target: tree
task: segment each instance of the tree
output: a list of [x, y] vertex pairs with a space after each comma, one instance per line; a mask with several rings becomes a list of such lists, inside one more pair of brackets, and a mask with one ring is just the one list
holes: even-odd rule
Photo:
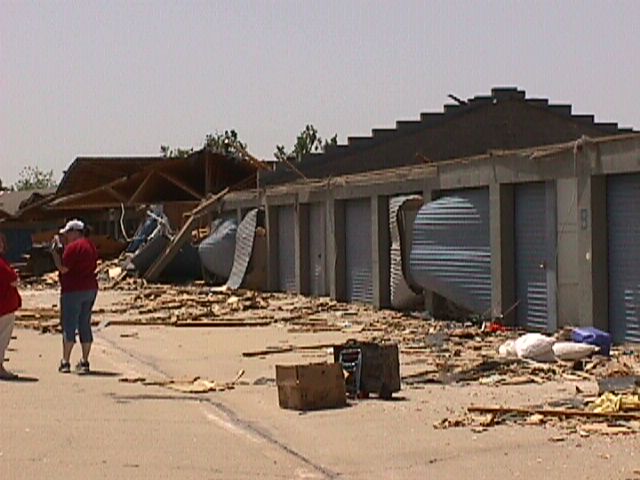
[[319, 136], [316, 128], [312, 125], [308, 124], [296, 138], [296, 142], [290, 152], [287, 152], [283, 145], [277, 145], [274, 154], [275, 158], [281, 161], [293, 161], [300, 162], [306, 154], [313, 153], [324, 152], [328, 145], [337, 145], [337, 133], [328, 140], [324, 140]]
[[174, 149], [167, 145], [161, 145], [160, 150], [163, 157], [168, 158], [184, 158], [194, 152], [193, 148], [188, 149], [178, 148]]
[[45, 189], [54, 188], [58, 185], [53, 179], [53, 170], [45, 171], [42, 170], [38, 167], [26, 166], [20, 172], [18, 181], [14, 184], [13, 189], [20, 191], [38, 189]]
[[[206, 135], [203, 147], [212, 152], [234, 157], [239, 157], [243, 156], [243, 152], [247, 150], [247, 144], [240, 140], [237, 132], [233, 129], [221, 132], [216, 131], [215, 133]], [[174, 149], [167, 145], [161, 145], [160, 150], [163, 157], [168, 158], [182, 158], [186, 157], [194, 152], [193, 148], [186, 149], [180, 148]]]
[[242, 152], [246, 151], [248, 145], [239, 139], [238, 134], [234, 129], [230, 130], [226, 130], [222, 133], [217, 131], [213, 134], [206, 135], [204, 148], [214, 153], [217, 153], [229, 156], [241, 156]]

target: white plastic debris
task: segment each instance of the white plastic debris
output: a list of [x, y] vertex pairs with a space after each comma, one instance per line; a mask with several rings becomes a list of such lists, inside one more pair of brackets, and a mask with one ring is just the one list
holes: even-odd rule
[[518, 357], [515, 348], [515, 344], [514, 340], [507, 340], [499, 347], [498, 351], [500, 356], [504, 358], [513, 358]]
[[587, 357], [598, 351], [599, 347], [592, 345], [573, 342], [556, 342], [552, 347], [554, 355], [560, 360], [569, 361], [576, 361]]
[[556, 341], [555, 339], [539, 333], [528, 333], [515, 340], [514, 344], [514, 348], [517, 356], [520, 358], [533, 360], [541, 362], [550, 362], [555, 361], [555, 356], [553, 350], [553, 346]]

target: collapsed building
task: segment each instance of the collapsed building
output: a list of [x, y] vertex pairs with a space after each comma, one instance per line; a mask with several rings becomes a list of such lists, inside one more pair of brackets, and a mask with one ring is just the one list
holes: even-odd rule
[[[280, 163], [274, 171], [249, 157], [232, 157], [201, 150], [183, 158], [153, 162], [136, 171], [101, 180], [88, 189], [61, 191], [46, 207], [54, 210], [143, 208], [158, 205], [141, 224], [128, 252], [145, 258], [133, 263], [140, 276], [157, 281], [173, 267], [200, 270], [209, 281], [230, 287], [289, 292], [370, 304], [379, 308], [426, 309], [438, 314], [450, 305], [478, 318], [499, 318], [504, 324], [548, 332], [564, 326], [593, 326], [611, 332], [616, 342], [640, 342], [640, 213], [634, 208], [640, 197], [640, 135], [613, 123], [597, 123], [592, 115], [575, 115], [569, 105], [552, 105], [548, 100], [527, 98], [524, 92], [513, 88], [497, 88], [490, 95], [457, 101], [442, 112], [421, 114], [420, 120], [398, 122], [395, 129], [374, 129], [370, 137], [350, 137], [346, 145], [330, 146], [323, 154], [312, 154], [295, 165]], [[188, 249], [190, 261], [181, 255]]]

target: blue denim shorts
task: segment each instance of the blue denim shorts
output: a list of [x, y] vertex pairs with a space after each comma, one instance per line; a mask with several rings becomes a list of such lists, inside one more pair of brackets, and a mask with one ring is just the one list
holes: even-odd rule
[[81, 343], [91, 343], [93, 339], [91, 328], [91, 312], [98, 293], [94, 290], [86, 291], [63, 293], [61, 296], [61, 312], [64, 341], [75, 343], [77, 331]]

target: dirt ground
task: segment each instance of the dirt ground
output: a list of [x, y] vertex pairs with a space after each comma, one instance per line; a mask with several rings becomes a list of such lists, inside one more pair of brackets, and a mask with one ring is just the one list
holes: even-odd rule
[[[56, 371], [60, 355], [60, 336], [18, 328], [10, 346], [8, 368], [24, 377], [22, 382], [0, 382], [0, 479], [98, 479], [102, 478], [173, 479], [414, 479], [507, 478], [590, 479], [640, 479], [640, 435], [579, 435], [558, 423], [530, 426], [507, 424], [485, 429], [460, 428], [434, 429], [435, 423], [462, 415], [469, 405], [532, 405], [574, 397], [576, 391], [597, 392], [595, 381], [555, 381], [511, 386], [422, 384], [404, 387], [391, 401], [372, 399], [351, 401], [347, 408], [303, 413], [279, 409], [274, 365], [328, 360], [332, 357], [328, 349], [244, 358], [241, 352], [289, 343], [308, 344], [339, 342], [351, 337], [344, 332], [292, 333], [278, 324], [246, 328], [178, 328], [167, 326], [111, 326], [96, 329], [91, 376], [61, 375]], [[245, 373], [233, 390], [200, 394], [185, 394], [161, 387], [119, 381], [124, 378], [173, 378], [193, 376], [224, 382], [232, 380], [241, 368]], [[25, 309], [52, 305], [58, 301], [55, 289], [24, 291]], [[97, 308], [121, 304], [135, 292], [107, 291], [100, 293]], [[411, 356], [401, 356], [401, 374], [420, 369]]]

